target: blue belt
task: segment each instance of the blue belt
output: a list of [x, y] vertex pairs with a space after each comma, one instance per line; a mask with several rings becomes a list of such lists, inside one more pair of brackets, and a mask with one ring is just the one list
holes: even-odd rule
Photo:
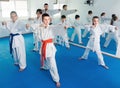
[[9, 43], [10, 47], [10, 54], [12, 54], [12, 49], [13, 37], [21, 34], [18, 33], [14, 34], [11, 33], [10, 35], [10, 39]]

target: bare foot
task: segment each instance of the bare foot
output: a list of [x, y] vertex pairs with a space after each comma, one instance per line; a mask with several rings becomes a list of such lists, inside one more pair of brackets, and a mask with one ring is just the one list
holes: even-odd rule
[[40, 67], [40, 70], [44, 70], [44, 67]]
[[40, 67], [40, 71], [41, 70], [47, 71], [49, 69], [43, 68], [45, 67]]
[[109, 69], [109, 67], [105, 65], [100, 65], [106, 69]]
[[56, 82], [56, 87], [59, 88], [60, 88], [60, 82]]
[[19, 72], [21, 72], [25, 69], [21, 68], [20, 67]]
[[19, 66], [19, 64], [18, 63], [14, 63], [15, 66]]
[[78, 59], [80, 60], [85, 60], [85, 59], [81, 57], [81, 58]]
[[78, 43], [81, 44], [83, 44], [83, 42]]

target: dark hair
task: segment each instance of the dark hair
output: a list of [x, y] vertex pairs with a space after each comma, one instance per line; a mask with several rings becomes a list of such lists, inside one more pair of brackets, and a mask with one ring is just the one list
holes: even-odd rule
[[36, 15], [38, 13], [42, 14], [42, 10], [41, 9], [37, 9], [36, 11]]
[[10, 14], [11, 16], [13, 13], [17, 15], [17, 12], [15, 11], [11, 11]]
[[63, 8], [67, 7], [67, 5], [63, 5]]
[[103, 12], [102, 11], [101, 16], [105, 15], [105, 12]]
[[[99, 17], [97, 16], [93, 16], [92, 21], [95, 19], [99, 19]], [[92, 23], [93, 25], [95, 24], [93, 23]]]
[[45, 13], [43, 14], [42, 15], [42, 22], [44, 18], [45, 17], [50, 17], [49, 14]]
[[88, 14], [92, 14], [93, 13], [91, 9], [90, 11], [89, 9]]
[[81, 17], [79, 15], [75, 15], [75, 19], [76, 19]]
[[62, 15], [61, 18], [62, 19], [66, 18], [66, 16], [64, 15]]
[[119, 18], [117, 16], [113, 16], [111, 20], [110, 25], [113, 25], [114, 21], [115, 21]]
[[92, 20], [96, 18], [99, 19], [99, 17], [97, 16], [93, 16]]
[[45, 3], [44, 6], [49, 4], [47, 3]]
[[113, 19], [116, 15], [117, 14], [112, 14], [112, 17]]

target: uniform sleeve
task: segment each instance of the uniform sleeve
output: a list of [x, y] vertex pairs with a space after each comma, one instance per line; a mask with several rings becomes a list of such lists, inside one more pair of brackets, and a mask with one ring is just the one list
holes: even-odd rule
[[41, 24], [35, 23], [33, 24], [31, 24], [32, 29], [34, 30], [40, 27], [38, 26]]
[[61, 15], [68, 15], [72, 14], [76, 12], [76, 10], [65, 10], [67, 11], [62, 10], [61, 13]]
[[38, 39], [40, 42], [41, 40], [41, 27], [39, 27], [37, 31]]
[[76, 10], [67, 10], [67, 14], [70, 15], [68, 14], [72, 14], [76, 12]]
[[85, 30], [91, 31], [92, 25], [84, 25]]
[[103, 25], [100, 25], [102, 31], [107, 33], [111, 32], [115, 32], [115, 27], [117, 26], [114, 26], [106, 24], [101, 24]]
[[10, 32], [11, 27], [10, 29], [11, 23], [12, 22], [7, 22], [7, 24], [8, 25], [4, 26], [4, 28], [9, 30]]
[[54, 15], [60, 12], [57, 8], [56, 10], [50, 10], [52, 16], [53, 15]]
[[63, 26], [64, 25], [58, 24], [56, 25], [54, 25], [53, 28], [53, 33], [54, 37], [57, 36], [63, 36], [64, 32], [65, 33], [64, 29], [65, 30]]
[[[25, 33], [29, 31], [26, 29], [26, 24], [22, 21], [21, 20], [18, 24], [18, 31], [22, 33]], [[17, 28], [17, 27], [16, 26], [16, 28]]]

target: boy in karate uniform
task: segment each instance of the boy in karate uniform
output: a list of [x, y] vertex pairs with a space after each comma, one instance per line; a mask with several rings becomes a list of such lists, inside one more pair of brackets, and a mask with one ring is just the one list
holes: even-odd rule
[[91, 50], [95, 51], [98, 57], [99, 65], [107, 69], [109, 69], [107, 65], [106, 67], [104, 60], [103, 61], [103, 56], [101, 52], [100, 45], [100, 37], [102, 33], [103, 28], [105, 30], [106, 28], [106, 32], [109, 30], [113, 31], [112, 30], [114, 31], [115, 29], [115, 27], [110, 25], [100, 25], [99, 22], [99, 17], [95, 16], [94, 16], [92, 20], [93, 21], [93, 25], [91, 25], [87, 27], [91, 34], [90, 38], [87, 45], [86, 49], [83, 55], [80, 59], [80, 60], [85, 59], [89, 58], [88, 57], [88, 55], [90, 51]]
[[10, 52], [12, 55], [14, 59], [14, 63], [15, 65], [19, 65], [20, 68], [19, 71], [23, 71], [26, 67], [26, 56], [25, 45], [23, 36], [20, 34], [25, 31], [25, 24], [24, 24], [20, 21], [18, 19], [17, 13], [14, 11], [13, 10], [10, 14], [12, 20], [8, 22], [2, 22], [2, 23], [5, 27], [5, 29], [8, 29], [10, 33]]
[[64, 15], [61, 16], [61, 21], [58, 25], [58, 29], [61, 35], [59, 35], [58, 40], [58, 41], [60, 45], [64, 45], [65, 42], [65, 46], [68, 48], [70, 48], [69, 41], [67, 40], [69, 40], [67, 32], [68, 27], [70, 27], [70, 23], [66, 20], [66, 16]]
[[69, 15], [74, 13], [78, 11], [76, 9], [70, 10], [67, 9], [67, 5], [63, 5], [63, 10], [61, 10], [61, 16], [64, 15], [66, 16], [67, 21], [69, 21], [72, 25], [72, 19], [71, 21], [70, 17], [68, 17]]
[[74, 31], [72, 35], [71, 40], [72, 42], [74, 39], [76, 34], [78, 36], [79, 44], [82, 44], [81, 33], [81, 28], [83, 28], [83, 25], [81, 25], [79, 19], [80, 21], [80, 16], [78, 15], [75, 16], [74, 26], [72, 27], [74, 27]]
[[59, 9], [53, 9], [55, 10], [49, 9], [49, 7], [48, 3], [45, 3], [44, 5], [44, 9], [42, 11], [43, 15], [45, 13], [49, 14], [51, 22], [49, 23], [52, 24], [53, 16], [58, 13], [60, 13], [61, 10]]
[[[92, 24], [92, 20], [93, 14], [92, 16], [93, 12], [90, 10], [88, 11], [87, 20], [87, 24], [91, 25]], [[82, 37], [85, 38], [89, 31], [86, 29], [85, 29], [83, 33]]]
[[49, 70], [53, 80], [56, 84], [56, 87], [60, 87], [59, 76], [57, 68], [55, 59], [56, 49], [54, 43], [53, 44], [54, 35], [53, 30], [54, 32], [54, 27], [52, 25], [48, 25], [50, 24], [50, 16], [46, 13], [42, 15], [42, 18], [43, 24], [40, 25], [38, 32], [39, 38], [42, 44], [41, 45], [41, 52], [40, 50], [41, 58], [41, 69]]
[[33, 22], [30, 26], [30, 24], [27, 24], [27, 28], [31, 26], [33, 30], [33, 35], [34, 43], [34, 47], [33, 51], [39, 51], [38, 47], [39, 49], [38, 44], [39, 44], [38, 37], [38, 32], [37, 34], [38, 27], [41, 23], [42, 25], [42, 10], [41, 9], [37, 9], [36, 13], [37, 17], [33, 19], [30, 18], [29, 20], [33, 20]]
[[[106, 13], [104, 12], [102, 12], [100, 16], [100, 20], [101, 24], [109, 24], [106, 22], [110, 20], [111, 19], [106, 17]], [[103, 32], [102, 37], [105, 38], [105, 33], [103, 29], [104, 34]]]
[[61, 16], [64, 15], [67, 17], [67, 16], [76, 12], [78, 11], [76, 9], [70, 10], [67, 9], [67, 5], [63, 5], [63, 10], [61, 12]]

